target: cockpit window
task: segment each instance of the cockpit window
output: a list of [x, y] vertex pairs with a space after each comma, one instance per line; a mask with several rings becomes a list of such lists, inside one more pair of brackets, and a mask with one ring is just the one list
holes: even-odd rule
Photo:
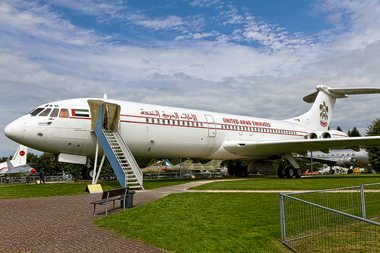
[[59, 117], [64, 118], [69, 118], [69, 113], [68, 109], [61, 109], [59, 116]]
[[46, 108], [38, 108], [34, 109], [34, 110], [30, 112], [31, 116], [34, 116], [38, 115], [41, 111], [45, 109]]
[[51, 108], [49, 108], [45, 109], [41, 114], [40, 112], [39, 116], [48, 116], [50, 114]]
[[50, 117], [57, 117], [58, 115], [59, 110], [60, 109], [56, 108], [54, 110], [53, 108], [52, 114], [51, 112]]

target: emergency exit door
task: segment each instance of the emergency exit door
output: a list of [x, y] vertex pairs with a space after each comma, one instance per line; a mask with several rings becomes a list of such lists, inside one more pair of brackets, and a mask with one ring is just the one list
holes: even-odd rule
[[216, 137], [216, 125], [214, 119], [212, 115], [205, 115], [206, 121], [207, 119], [208, 131], [208, 136], [211, 137]]

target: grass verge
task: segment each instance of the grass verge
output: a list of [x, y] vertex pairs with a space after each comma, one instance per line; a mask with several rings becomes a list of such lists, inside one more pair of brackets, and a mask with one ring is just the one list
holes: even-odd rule
[[94, 222], [99, 226], [113, 231], [129, 238], [133, 238], [166, 250], [176, 252], [290, 252], [287, 248], [280, 243], [279, 205], [278, 194], [220, 193], [183, 193], [170, 195], [164, 198], [129, 210], [105, 217]]
[[380, 183], [380, 175], [378, 174], [373, 175], [363, 174], [359, 174], [357, 175], [341, 175], [331, 176], [333, 175], [326, 176], [304, 177], [297, 179], [262, 178], [243, 180], [219, 181], [191, 188], [193, 190], [315, 190], [337, 188], [355, 186], [363, 184]]
[[[11, 198], [23, 198], [38, 197], [61, 196], [81, 194], [86, 194], [85, 190], [87, 185], [92, 183], [89, 181], [87, 182], [71, 182], [57, 183], [35, 184], [0, 184], [0, 199]], [[144, 189], [152, 189], [169, 186], [187, 183], [195, 180], [193, 179], [158, 179], [153, 180], [144, 180]], [[121, 187], [119, 181], [109, 181], [101, 183], [103, 190], [107, 190], [119, 188]]]

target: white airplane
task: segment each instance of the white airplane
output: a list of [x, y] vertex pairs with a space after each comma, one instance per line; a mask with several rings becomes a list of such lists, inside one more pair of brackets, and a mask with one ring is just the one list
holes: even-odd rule
[[[278, 176], [282, 178], [301, 177], [302, 172], [292, 154], [313, 151], [363, 146], [380, 144], [380, 137], [348, 137], [344, 132], [328, 129], [336, 99], [345, 97], [352, 94], [361, 94], [380, 93], [380, 88], [332, 88], [318, 84], [316, 92], [305, 97], [304, 101], [314, 103], [310, 110], [304, 114], [287, 120], [276, 120], [172, 107], [114, 100], [104, 98], [99, 101], [120, 105], [119, 131], [134, 157], [158, 158], [163, 157], [173, 158], [186, 157], [225, 160], [247, 159], [251, 161], [247, 167], [229, 167], [229, 175], [253, 172], [274, 171], [272, 159], [285, 159], [288, 165], [278, 169]], [[94, 157], [96, 152], [97, 138], [91, 126], [98, 116], [95, 112], [93, 99], [85, 98], [79, 98], [52, 102], [39, 106], [28, 114], [17, 119], [5, 127], [4, 132], [7, 137], [17, 142], [41, 151], [57, 154], [58, 161], [82, 164], [86, 163], [88, 157]]]
[[27, 158], [27, 147], [22, 145], [21, 144], [10, 161], [8, 158], [7, 161], [0, 164], [0, 176], [10, 176], [14, 177], [23, 176], [29, 176], [29, 175], [37, 173], [36, 169], [32, 168], [28, 165], [26, 164]]
[[313, 163], [319, 163], [326, 164], [330, 166], [336, 166], [349, 167], [355, 164], [359, 166], [368, 165], [369, 161], [368, 153], [365, 149], [361, 148], [358, 152], [351, 149], [337, 149], [331, 150], [327, 153], [319, 151], [313, 152], [308, 152], [307, 155], [303, 155], [299, 154], [296, 156], [297, 158], [309, 161], [313, 160]]

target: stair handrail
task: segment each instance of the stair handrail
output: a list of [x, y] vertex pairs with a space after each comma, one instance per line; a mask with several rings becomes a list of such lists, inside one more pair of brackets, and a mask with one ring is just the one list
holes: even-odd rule
[[[140, 185], [143, 190], [144, 190], [143, 185], [143, 173], [141, 170], [134, 157], [128, 146], [124, 140], [121, 133], [120, 128], [114, 123], [116, 122], [112, 122], [112, 123], [115, 127], [118, 134], [120, 138], [119, 138], [127, 148], [126, 151], [128, 154], [129, 155], [128, 160], [132, 169], [133, 170]], [[128, 181], [128, 177], [126, 177], [126, 181]]]

